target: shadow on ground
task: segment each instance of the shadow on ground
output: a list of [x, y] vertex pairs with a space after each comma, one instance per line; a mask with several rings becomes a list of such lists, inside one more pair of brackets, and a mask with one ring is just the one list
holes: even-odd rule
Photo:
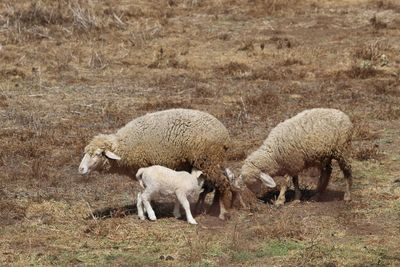
[[[85, 217], [86, 220], [95, 219], [100, 219], [119, 218], [129, 216], [131, 215], [136, 216], [137, 214], [137, 209], [136, 204], [127, 205], [118, 207], [108, 207], [95, 210], [90, 214]], [[173, 213], [174, 203], [172, 202], [152, 202], [152, 206], [156, 214], [157, 218], [166, 218], [173, 217]], [[194, 212], [194, 205], [192, 205], [191, 208], [193, 216], [201, 215]], [[182, 218], [185, 219], [185, 214], [181, 207]], [[204, 207], [208, 210], [208, 204]]]
[[[317, 201], [318, 202], [328, 202], [340, 200], [343, 200], [344, 194], [344, 192], [340, 191], [330, 190], [326, 190], [320, 197]], [[265, 194], [260, 198], [258, 198], [264, 202], [264, 203], [273, 204], [278, 197], [279, 195], [279, 190], [273, 190], [275, 191], [270, 191]], [[301, 200], [302, 201], [310, 201], [315, 194], [316, 192], [315, 190], [303, 189], [305, 190], [301, 190], [302, 195]], [[286, 202], [290, 202], [294, 200], [294, 196], [295, 194], [294, 190], [287, 190], [285, 195], [286, 199]]]
[[[137, 209], [136, 204], [127, 205], [118, 207], [107, 207], [95, 210], [90, 214], [87, 215], [85, 219], [87, 220], [94, 219], [98, 219], [119, 218], [137, 214]], [[152, 206], [156, 214], [157, 218], [166, 218], [173, 217], [174, 202], [152, 202]], [[327, 190], [318, 200], [318, 202], [330, 202], [339, 200], [343, 200], [344, 192], [341, 191]], [[278, 189], [267, 193], [259, 199], [268, 204], [273, 204], [278, 197], [279, 193]], [[302, 193], [301, 201], [310, 201], [315, 194], [315, 190], [305, 189], [301, 191]], [[285, 195], [286, 199], [286, 202], [290, 202], [294, 200], [294, 190], [287, 190]], [[195, 209], [192, 203], [191, 208], [194, 218], [202, 213], [196, 215]], [[207, 212], [207, 215], [218, 216], [218, 212]], [[181, 213], [184, 219], [185, 217], [184, 212], [181, 207]], [[209, 211], [210, 207], [206, 204], [205, 210]]]

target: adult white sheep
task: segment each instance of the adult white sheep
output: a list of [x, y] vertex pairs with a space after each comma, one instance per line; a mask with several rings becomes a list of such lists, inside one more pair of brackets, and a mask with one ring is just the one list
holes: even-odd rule
[[216, 188], [213, 204], [219, 203], [220, 209], [219, 217], [224, 220], [226, 209], [229, 205], [230, 192], [236, 191], [231, 187], [228, 179], [223, 174], [221, 165], [225, 159], [227, 149], [231, 143], [228, 131], [220, 121], [211, 115], [202, 111], [187, 109], [171, 109], [147, 114], [133, 120], [113, 134], [95, 136], [85, 149], [85, 154], [79, 168], [80, 174], [86, 174], [93, 170], [104, 171], [112, 173], [125, 174], [133, 178], [139, 168], [154, 165], [161, 165], [176, 170], [183, 170], [190, 171], [194, 167], [203, 171], [206, 181], [212, 182]]
[[155, 221], [156, 219], [155, 213], [151, 206], [150, 202], [153, 196], [157, 194], [166, 195], [176, 195], [176, 200], [173, 213], [176, 218], [181, 217], [180, 210], [180, 203], [185, 210], [187, 221], [191, 224], [197, 224], [191, 213], [189, 201], [188, 201], [187, 197], [199, 193], [202, 187], [204, 180], [200, 176], [202, 172], [194, 168], [192, 169], [191, 173], [184, 171], [175, 171], [165, 167], [156, 165], [145, 168], [140, 168], [135, 176], [144, 190], [143, 192], [139, 192], [137, 198], [137, 205], [138, 215], [141, 220], [145, 220], [143, 204], [150, 220]]
[[321, 174], [318, 184], [316, 198], [326, 190], [332, 170], [331, 163], [332, 159], [337, 160], [347, 182], [346, 191], [344, 197], [345, 202], [351, 200], [352, 173], [349, 161], [349, 151], [351, 147], [351, 141], [353, 125], [348, 116], [344, 113], [335, 109], [316, 108], [314, 109], [306, 110], [287, 120], [277, 125], [270, 133], [260, 148], [249, 155], [241, 169], [241, 177], [249, 189], [256, 193], [260, 190], [259, 182], [260, 180], [269, 187], [273, 176], [286, 176], [286, 182], [282, 185], [276, 204], [281, 206], [285, 201], [285, 193], [291, 176], [295, 189], [295, 200], [300, 200], [301, 194], [298, 182], [298, 174], [303, 170], [309, 167], [315, 166], [320, 168]]

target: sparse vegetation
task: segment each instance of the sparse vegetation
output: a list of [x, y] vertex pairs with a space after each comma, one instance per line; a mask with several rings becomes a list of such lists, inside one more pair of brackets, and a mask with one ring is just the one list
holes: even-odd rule
[[[165, 266], [298, 266], [398, 266], [400, 260], [398, 226], [400, 208], [398, 194], [400, 136], [399, 27], [400, 4], [393, 0], [329, 1], [298, 0], [204, 1], [196, 0], [140, 1], [16, 0], [0, 2], [0, 265], [35, 265]], [[327, 107], [338, 108], [349, 114], [356, 126], [353, 145], [354, 201], [344, 204], [340, 173], [335, 172], [322, 202], [309, 202], [319, 174], [304, 173], [300, 178], [305, 199], [301, 204], [291, 203], [278, 209], [268, 204], [277, 192], [269, 192], [262, 202], [252, 196], [250, 210], [232, 210], [232, 220], [225, 222], [208, 215], [197, 215], [198, 228], [172, 218], [173, 203], [159, 199], [156, 211], [160, 218], [157, 223], [142, 222], [135, 217], [134, 195], [138, 185], [126, 177], [98, 174], [82, 177], [77, 170], [84, 146], [96, 133], [111, 133], [132, 119], [146, 113], [174, 107], [193, 108], [208, 111], [226, 125], [235, 141], [227, 164], [237, 172], [246, 156], [261, 144], [273, 126], [306, 108]]]
[[379, 153], [378, 146], [377, 144], [373, 144], [369, 146], [364, 146], [360, 147], [356, 153], [356, 159], [363, 161], [363, 160], [378, 159]]

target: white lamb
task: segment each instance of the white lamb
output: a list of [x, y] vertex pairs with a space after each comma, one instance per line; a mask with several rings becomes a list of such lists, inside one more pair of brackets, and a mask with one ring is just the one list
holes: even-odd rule
[[168, 195], [176, 195], [176, 200], [173, 213], [176, 218], [181, 217], [179, 204], [182, 205], [186, 213], [187, 221], [191, 224], [197, 224], [191, 213], [189, 201], [188, 201], [187, 197], [197, 193], [201, 190], [204, 180], [200, 177], [202, 173], [201, 171], [194, 168], [192, 169], [191, 173], [184, 171], [177, 171], [157, 165], [139, 169], [136, 175], [136, 177], [140, 184], [144, 189], [144, 191], [138, 193], [137, 200], [137, 205], [138, 215], [141, 220], [145, 220], [143, 204], [150, 220], [154, 221], [157, 219], [150, 203], [151, 199], [155, 194]]

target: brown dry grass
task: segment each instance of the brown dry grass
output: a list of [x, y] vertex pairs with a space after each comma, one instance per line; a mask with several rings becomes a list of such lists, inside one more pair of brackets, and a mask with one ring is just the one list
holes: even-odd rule
[[[243, 266], [397, 266], [399, 261], [399, 187], [396, 181], [399, 177], [400, 75], [399, 4], [395, 1], [365, 0], [321, 1], [268, 0], [260, 1], [207, 0], [133, 1], [19, 0], [0, 2], [0, 265], [94, 265]], [[133, 118], [149, 112], [174, 107], [184, 107], [205, 110], [219, 118], [228, 128], [234, 140], [229, 156], [229, 166], [238, 171], [244, 158], [263, 142], [269, 130], [279, 122], [306, 108], [319, 107], [339, 108], [350, 115], [355, 125], [353, 166], [354, 174], [354, 201], [348, 204], [342, 203], [344, 184], [336, 165], [329, 189], [321, 203], [307, 201], [310, 191], [315, 188], [316, 175], [309, 171], [300, 177], [305, 197], [301, 204], [289, 203], [280, 209], [246, 195], [253, 201], [250, 210], [232, 211], [232, 219], [226, 223], [205, 215], [198, 216], [199, 226], [193, 227], [172, 218], [172, 203], [159, 200], [156, 212], [162, 216], [157, 223], [141, 222], [135, 217], [134, 195], [137, 185], [125, 177], [97, 174], [82, 178], [76, 172], [84, 145], [94, 134], [113, 132]], [[269, 201], [277, 192], [268, 194]]]

